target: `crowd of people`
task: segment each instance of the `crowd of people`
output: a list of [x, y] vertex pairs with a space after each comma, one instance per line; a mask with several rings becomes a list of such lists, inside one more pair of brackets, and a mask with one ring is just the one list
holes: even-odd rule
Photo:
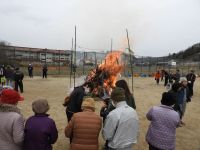
[[[24, 92], [23, 81], [24, 77], [24, 73], [20, 70], [20, 68], [14, 65], [6, 65], [8, 66], [1, 65], [0, 68], [0, 86], [4, 87], [5, 86], [7, 87], [8, 85], [11, 89], [12, 88], [17, 91], [21, 90], [19, 91], [22, 93]], [[42, 76], [43, 78], [47, 78], [48, 72], [48, 68], [46, 64], [44, 64], [42, 68]], [[29, 64], [27, 70], [28, 68], [28, 74], [30, 78], [33, 78], [33, 69], [34, 69], [32, 64]]]
[[11, 66], [9, 65], [5, 67], [3, 64], [0, 68], [0, 86], [8, 86], [12, 88], [14, 88], [14, 90], [19, 91], [19, 88], [21, 93], [25, 92], [24, 91], [23, 86], [23, 81], [24, 75], [22, 71], [21, 71], [19, 67], [13, 66]]
[[[99, 149], [99, 144], [98, 140], [100, 132], [102, 131], [102, 136], [105, 141], [104, 150], [131, 150], [137, 142], [140, 130], [139, 123], [139, 118], [137, 114], [135, 100], [129, 89], [126, 80], [118, 80], [110, 95], [106, 97], [101, 98], [104, 103], [98, 116], [95, 112], [95, 100], [86, 92], [91, 90], [87, 83], [74, 88], [70, 95], [65, 98], [64, 106], [66, 107], [66, 116], [68, 123], [64, 131], [66, 137], [69, 138], [71, 150], [95, 150]], [[2, 88], [0, 92], [0, 150], [53, 150], [52, 145], [58, 140], [58, 132], [54, 120], [50, 118], [48, 114], [49, 106], [48, 101], [44, 99], [35, 100], [32, 104], [32, 108], [34, 115], [30, 117], [25, 121], [17, 105], [19, 101], [23, 101], [23, 97], [16, 91], [8, 88]], [[162, 94], [161, 102], [161, 106], [154, 106], [147, 112], [146, 117], [150, 122], [150, 124], [146, 136], [146, 140], [149, 146], [149, 150], [175, 150], [176, 133], [176, 129], [185, 125], [186, 124], [182, 121], [185, 113], [187, 102], [190, 102], [193, 94], [193, 87], [195, 79], [193, 75], [193, 71], [185, 77], [176, 78], [170, 89]], [[20, 70], [16, 69], [15, 74]]]

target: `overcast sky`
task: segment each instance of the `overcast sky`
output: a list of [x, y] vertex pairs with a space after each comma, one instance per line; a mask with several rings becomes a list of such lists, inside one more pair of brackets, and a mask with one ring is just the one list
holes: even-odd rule
[[74, 26], [77, 25], [77, 45], [87, 48], [101, 50], [105, 50], [110, 49], [111, 38], [113, 38], [113, 49], [120, 49], [127, 46], [126, 35], [125, 29], [128, 29], [130, 37], [131, 47], [134, 51], [136, 55], [149, 56], [160, 56], [179, 51], [191, 46], [192, 44], [200, 42], [200, 0], [0, 0], [0, 40], [10, 41], [11, 45], [43, 48], [56, 49], [71, 49], [71, 40], [74, 35]]

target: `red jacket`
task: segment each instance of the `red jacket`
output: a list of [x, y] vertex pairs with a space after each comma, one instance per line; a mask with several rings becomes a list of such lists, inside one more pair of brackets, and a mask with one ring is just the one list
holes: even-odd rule
[[160, 73], [156, 73], [155, 75], [155, 79], [160, 79], [161, 75]]

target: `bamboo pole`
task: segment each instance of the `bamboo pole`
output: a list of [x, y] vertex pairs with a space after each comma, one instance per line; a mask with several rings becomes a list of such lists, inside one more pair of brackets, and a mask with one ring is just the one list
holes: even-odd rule
[[113, 49], [113, 39], [111, 37], [111, 53]]
[[130, 61], [131, 70], [132, 84], [132, 94], [134, 92], [133, 85], [133, 72], [132, 59], [131, 52], [129, 39], [128, 30], [126, 29], [127, 36], [128, 44], [129, 53]]
[[76, 73], [76, 25], [75, 27], [75, 37], [74, 50], [74, 71], [73, 69], [74, 73], [74, 87], [75, 87]]
[[71, 82], [72, 74], [73, 60], [73, 37], [72, 39], [72, 45], [71, 50], [71, 54], [70, 67], [70, 89], [72, 84]]

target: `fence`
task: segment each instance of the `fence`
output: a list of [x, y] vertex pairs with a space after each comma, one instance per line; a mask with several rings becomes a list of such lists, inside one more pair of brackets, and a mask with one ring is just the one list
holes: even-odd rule
[[[65, 75], [67, 76], [74, 71], [72, 66], [74, 66], [75, 61], [76, 67], [76, 75], [87, 75], [90, 70], [94, 68], [104, 60], [106, 53], [100, 52], [82, 52], [78, 51], [76, 54], [76, 61], [73, 60], [73, 52], [69, 50], [63, 51], [65, 50], [51, 50], [45, 49], [27, 48], [23, 47], [5, 46], [0, 46], [0, 64], [11, 65], [19, 65], [24, 73], [28, 74], [27, 66], [30, 62], [34, 67], [34, 75], [42, 75], [42, 66], [46, 63], [48, 66], [48, 75]], [[200, 60], [197, 62], [184, 62], [184, 60], [177, 60], [176, 65], [172, 65], [173, 60], [171, 60], [167, 57], [161, 57], [157, 58], [149, 57], [141, 57], [137, 56], [137, 58], [133, 57], [133, 69], [134, 75], [142, 75], [140, 74], [150, 75], [154, 73], [158, 70], [163, 70], [161, 69], [167, 70], [170, 72], [175, 72], [175, 70], [179, 69], [183, 75], [187, 74], [191, 69], [195, 70], [197, 74], [200, 74]], [[122, 75], [127, 76], [131, 75], [130, 63], [128, 54], [122, 53], [122, 61], [125, 65], [123, 70]]]

